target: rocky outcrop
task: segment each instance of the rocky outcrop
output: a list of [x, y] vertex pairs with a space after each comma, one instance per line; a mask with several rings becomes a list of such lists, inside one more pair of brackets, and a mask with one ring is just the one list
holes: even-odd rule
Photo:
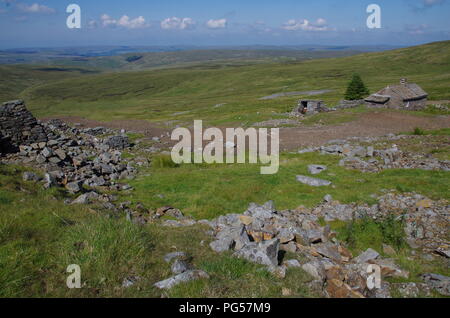
[[[209, 246], [215, 251], [219, 253], [234, 249], [234, 256], [241, 257], [253, 262], [267, 266], [269, 271], [279, 276], [292, 266], [293, 260], [283, 261], [280, 251], [299, 254], [300, 263], [296, 261], [303, 270], [310, 274], [325, 295], [331, 297], [370, 297], [383, 298], [390, 297], [390, 284], [386, 282], [385, 277], [409, 278], [409, 273], [403, 270], [390, 258], [383, 258], [378, 251], [370, 248], [358, 255], [353, 255], [347, 248], [344, 242], [340, 242], [328, 225], [323, 226], [319, 224], [321, 219], [329, 222], [337, 220], [349, 221], [366, 217], [373, 219], [381, 219], [392, 215], [402, 218], [407, 242], [420, 248], [426, 253], [447, 257], [449, 247], [446, 240], [449, 226], [448, 217], [449, 206], [447, 201], [432, 201], [417, 194], [401, 195], [389, 193], [379, 198], [379, 203], [372, 206], [351, 204], [345, 205], [333, 200], [329, 195], [323, 204], [311, 209], [303, 207], [292, 210], [277, 211], [271, 201], [261, 206], [252, 203], [244, 214], [228, 214], [206, 223], [213, 228], [214, 241]], [[428, 276], [424, 284], [445, 294], [448, 287], [448, 279], [440, 276]], [[382, 275], [382, 285], [374, 289], [367, 285], [368, 283], [370, 265], [379, 267]], [[382, 252], [386, 255], [395, 254], [394, 248], [385, 245]]]
[[9, 138], [10, 146], [16, 149], [21, 145], [30, 145], [31, 143], [44, 142], [48, 141], [47, 133], [44, 128], [31, 113], [27, 109], [24, 102], [20, 100], [4, 103], [0, 108], [0, 135]]

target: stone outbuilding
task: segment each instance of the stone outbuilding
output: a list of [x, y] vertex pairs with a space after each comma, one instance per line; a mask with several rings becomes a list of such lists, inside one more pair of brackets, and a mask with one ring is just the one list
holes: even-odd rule
[[315, 113], [328, 111], [328, 109], [324, 103], [320, 100], [298, 100], [298, 105], [294, 108], [293, 113], [306, 115], [315, 114]]
[[402, 79], [398, 85], [389, 86], [370, 96], [365, 99], [366, 105], [372, 108], [388, 108], [395, 109], [418, 110], [424, 109], [426, 107], [428, 95], [420, 86], [414, 83], [408, 83], [407, 79]]

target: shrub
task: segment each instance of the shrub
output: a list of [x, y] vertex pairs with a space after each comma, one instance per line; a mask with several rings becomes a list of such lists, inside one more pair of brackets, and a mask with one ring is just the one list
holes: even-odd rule
[[418, 127], [416, 127], [413, 132], [413, 136], [414, 135], [420, 136], [425, 135], [425, 131]]

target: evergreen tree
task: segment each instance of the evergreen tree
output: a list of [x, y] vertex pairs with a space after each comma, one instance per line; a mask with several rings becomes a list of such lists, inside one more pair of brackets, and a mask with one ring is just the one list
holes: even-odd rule
[[357, 100], [362, 99], [366, 97], [370, 94], [368, 88], [367, 88], [359, 75], [355, 73], [352, 78], [351, 82], [349, 84], [345, 95], [345, 99], [348, 100]]

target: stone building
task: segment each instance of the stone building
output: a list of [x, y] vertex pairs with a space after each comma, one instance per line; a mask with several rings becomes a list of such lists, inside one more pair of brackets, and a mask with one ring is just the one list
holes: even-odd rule
[[0, 147], [2, 148], [2, 152], [6, 152], [5, 148], [16, 148], [21, 145], [29, 145], [33, 143], [47, 141], [48, 138], [44, 128], [31, 113], [27, 110], [23, 101], [18, 100], [4, 103], [0, 108]]
[[366, 105], [372, 108], [390, 108], [395, 109], [418, 110], [425, 109], [428, 95], [419, 85], [412, 83], [408, 83], [407, 79], [402, 79], [398, 85], [389, 86], [370, 96], [365, 99]]
[[324, 103], [320, 100], [299, 100], [298, 105], [294, 108], [293, 113], [300, 114], [308, 115], [313, 114], [320, 112], [328, 111], [328, 109]]

